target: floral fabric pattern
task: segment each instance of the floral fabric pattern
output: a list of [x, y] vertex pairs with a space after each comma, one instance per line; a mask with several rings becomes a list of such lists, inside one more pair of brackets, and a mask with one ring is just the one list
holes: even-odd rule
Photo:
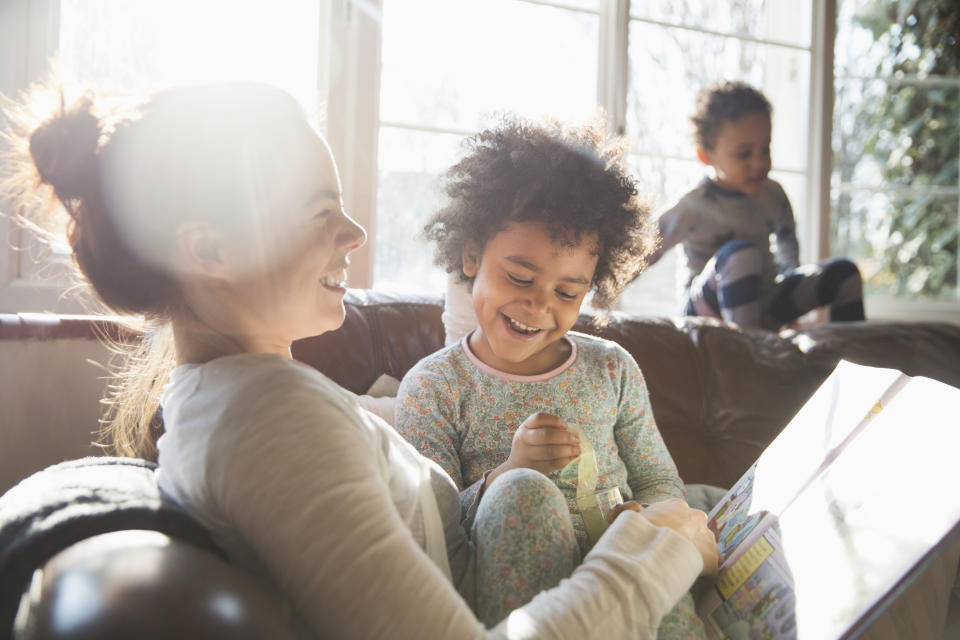
[[[474, 501], [485, 472], [503, 463], [509, 455], [514, 434], [522, 421], [539, 410], [557, 415], [569, 423], [582, 426], [596, 452], [599, 471], [597, 489], [619, 486], [624, 499], [650, 503], [673, 497], [684, 497], [684, 489], [673, 461], [656, 426], [645, 381], [640, 370], [628, 352], [614, 342], [575, 333], [567, 334], [576, 354], [565, 368], [531, 379], [495, 374], [478, 368], [465, 354], [463, 343], [448, 347], [420, 361], [405, 377], [398, 392], [396, 429], [423, 454], [437, 462], [457, 484], [467, 509]], [[559, 471], [548, 474], [564, 495], [583, 553], [588, 549], [585, 529], [576, 504], [577, 480], [563, 481]]]

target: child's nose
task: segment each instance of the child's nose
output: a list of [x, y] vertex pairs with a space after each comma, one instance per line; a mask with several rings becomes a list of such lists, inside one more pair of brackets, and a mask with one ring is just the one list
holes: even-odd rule
[[529, 306], [534, 309], [539, 310], [543, 309], [547, 306], [549, 298], [546, 291], [540, 287], [534, 286], [527, 289], [527, 297], [526, 301]]

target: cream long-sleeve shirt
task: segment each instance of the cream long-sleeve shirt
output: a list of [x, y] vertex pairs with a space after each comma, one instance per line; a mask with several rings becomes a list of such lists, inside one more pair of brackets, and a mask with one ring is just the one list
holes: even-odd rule
[[271, 580], [288, 595], [310, 626], [325, 637], [456, 638], [653, 638], [661, 616], [687, 591], [703, 566], [694, 545], [668, 529], [655, 527], [637, 512], [623, 512], [571, 576], [517, 610], [491, 631], [484, 628], [471, 611], [473, 548], [461, 524], [461, 512], [456, 487], [438, 466], [420, 455], [381, 419], [361, 409], [352, 395], [309, 366], [273, 355], [237, 355], [175, 369], [163, 398], [165, 432], [159, 442], [159, 486], [205, 524], [234, 561]]

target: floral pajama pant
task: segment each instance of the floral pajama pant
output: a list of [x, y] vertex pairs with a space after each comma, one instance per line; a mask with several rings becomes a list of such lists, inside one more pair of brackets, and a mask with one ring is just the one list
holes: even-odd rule
[[[483, 495], [473, 520], [471, 532], [476, 548], [476, 614], [490, 628], [541, 591], [554, 587], [580, 564], [580, 551], [565, 499], [559, 489], [544, 475], [528, 469], [516, 469], [505, 473], [496, 479]], [[703, 625], [695, 613], [692, 595], [688, 592], [663, 619], [658, 631], [658, 637], [664, 639], [702, 639], [706, 637]]]

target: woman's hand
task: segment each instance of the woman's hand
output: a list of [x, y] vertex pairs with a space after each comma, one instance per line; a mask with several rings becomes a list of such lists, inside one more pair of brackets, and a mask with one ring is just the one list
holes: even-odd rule
[[617, 505], [608, 516], [608, 521], [612, 523], [621, 512], [631, 510], [639, 512], [656, 526], [668, 527], [691, 542], [701, 554], [704, 566], [701, 576], [713, 576], [717, 574], [720, 560], [720, 552], [714, 533], [707, 527], [707, 517], [705, 512], [689, 507], [685, 501], [678, 497], [646, 506], [632, 501]]
[[557, 416], [542, 412], [538, 412], [528, 417], [518, 428], [514, 435], [509, 456], [505, 462], [488, 474], [485, 486], [489, 486], [497, 475], [514, 468], [530, 468], [546, 474], [564, 467], [580, 455], [579, 437], [568, 429], [566, 422]]

